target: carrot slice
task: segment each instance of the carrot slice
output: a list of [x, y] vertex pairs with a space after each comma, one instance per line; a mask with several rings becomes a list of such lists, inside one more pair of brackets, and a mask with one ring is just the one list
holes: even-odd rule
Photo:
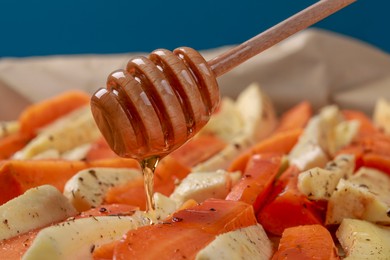
[[119, 244], [119, 241], [115, 241], [105, 244], [102, 245], [94, 250], [93, 255], [93, 259], [96, 260], [111, 260], [113, 259], [115, 247]]
[[300, 172], [296, 166], [290, 166], [282, 175], [276, 185], [276, 194], [273, 192], [269, 202], [263, 207], [257, 215], [258, 222], [263, 225], [264, 229], [273, 234], [277, 235], [281, 235], [286, 228], [300, 225], [317, 224], [323, 224], [323, 217], [318, 205], [308, 199], [304, 194], [300, 193], [297, 187], [298, 176]]
[[116, 246], [114, 250], [114, 259], [194, 259], [197, 252], [208, 244], [219, 234], [234, 230], [240, 228], [256, 224], [256, 220], [254, 214], [252, 206], [243, 202], [210, 199], [195, 207], [177, 212], [171, 218], [160, 224], [144, 227], [128, 232], [120, 242]]
[[6, 240], [0, 241], [0, 259], [22, 259], [22, 257], [28, 249], [40, 230], [41, 229], [36, 229], [38, 230], [33, 230], [15, 237]]
[[272, 154], [261, 154], [257, 155], [253, 155], [248, 163], [242, 179], [234, 186], [231, 192], [227, 195], [226, 199], [231, 200], [242, 201], [247, 203], [253, 205], [255, 212], [259, 210], [265, 201], [265, 199], [270, 192], [274, 181], [279, 170], [281, 165], [281, 156]]
[[305, 225], [303, 226], [298, 226], [285, 229], [282, 235], [277, 252], [273, 255], [272, 260], [291, 259], [308, 260], [315, 259], [322, 260], [340, 259], [337, 254], [336, 247], [329, 231], [324, 227], [320, 225]]
[[[166, 156], [159, 164], [155, 172], [154, 184], [154, 188], [155, 192], [158, 192], [168, 196], [172, 193], [175, 187], [175, 182], [182, 179], [187, 176], [190, 171], [190, 169], [184, 166], [177, 161], [171, 156]], [[113, 203], [126, 204], [136, 206], [143, 210], [145, 209], [146, 201], [146, 197], [144, 187], [144, 183], [143, 178], [139, 178], [131, 181], [124, 185], [115, 187], [111, 187], [106, 194], [105, 201], [109, 204]]]
[[35, 104], [30, 106], [24, 111], [22, 113], [19, 118], [21, 132], [26, 134], [33, 135], [36, 133], [36, 130], [42, 127], [68, 113], [75, 109], [88, 104], [90, 100], [90, 96], [86, 93], [79, 91], [73, 90]]
[[390, 157], [390, 137], [386, 136], [381, 133], [374, 133], [370, 134], [364, 133], [358, 136], [349, 146], [345, 147], [338, 152], [338, 154], [347, 153], [355, 155], [356, 166], [356, 170], [362, 166], [374, 167], [390, 174], [390, 167], [388, 161]]
[[238, 170], [244, 172], [246, 166], [251, 156], [255, 154], [268, 153], [275, 153], [288, 154], [293, 147], [296, 143], [298, 141], [299, 137], [303, 131], [303, 129], [297, 128], [298, 129], [287, 130], [273, 135], [268, 138], [263, 140], [256, 144], [248, 151], [244, 153], [239, 156], [233, 161], [229, 167], [228, 171], [236, 171]]
[[369, 167], [375, 168], [384, 172], [390, 175], [390, 156], [378, 154], [376, 153], [368, 153], [362, 156], [364, 157], [362, 158], [364, 166]]
[[103, 137], [101, 138], [100, 138], [94, 143], [92, 145], [86, 156], [86, 161], [90, 161], [104, 159], [115, 158], [119, 157], [115, 153], [109, 146], [105, 139]]
[[14, 160], [4, 161], [0, 166], [0, 205], [13, 198], [20, 195], [30, 188], [36, 187], [45, 184], [50, 184], [62, 191], [66, 182], [75, 174], [82, 169], [93, 167], [118, 167], [139, 168], [137, 160], [118, 158], [117, 159], [103, 160], [99, 160], [91, 162], [77, 161], [53, 160]]
[[271, 152], [288, 154], [298, 140], [298, 139], [307, 123], [313, 114], [311, 105], [308, 101], [303, 101], [283, 114], [281, 118], [278, 126], [271, 136], [261, 141], [239, 156], [235, 159], [234, 159], [229, 168], [229, 171], [235, 171], [239, 170], [243, 172], [249, 159], [253, 154], [266, 153]]
[[129, 216], [133, 215], [135, 211], [139, 209], [140, 208], [131, 205], [123, 204], [103, 204], [96, 208], [92, 208], [86, 211], [80, 213], [76, 218], [82, 218], [94, 216], [111, 216], [115, 215], [122, 216]]
[[16, 132], [0, 139], [0, 160], [4, 159], [8, 159], [11, 156], [16, 152], [23, 148], [31, 139], [31, 136], [18, 132]]
[[178, 149], [171, 153], [171, 156], [177, 160], [178, 162], [187, 167], [190, 168], [208, 159], [220, 151], [226, 146], [226, 142], [221, 139], [215, 135], [201, 135], [197, 137], [190, 140]]
[[313, 113], [311, 105], [308, 101], [304, 101], [294, 106], [287, 111], [282, 115], [280, 119], [279, 124], [273, 133], [277, 133], [294, 129], [300, 128], [304, 128], [310, 119], [312, 117]]

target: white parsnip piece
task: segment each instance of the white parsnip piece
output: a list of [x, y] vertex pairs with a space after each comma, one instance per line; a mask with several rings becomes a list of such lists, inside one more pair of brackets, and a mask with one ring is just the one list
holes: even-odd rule
[[355, 174], [347, 180], [341, 179], [337, 186], [337, 190], [332, 194], [329, 200], [326, 217], [326, 224], [340, 224], [344, 218], [353, 218], [365, 220], [372, 222], [390, 225], [390, 177], [384, 173], [377, 170], [363, 167]]
[[29, 159], [48, 150], [55, 149], [61, 154], [80, 146], [94, 141], [101, 137], [101, 133], [97, 127], [90, 110], [89, 105], [76, 110], [65, 116], [59, 119], [40, 131], [40, 133], [21, 150], [13, 156], [17, 159]]
[[185, 178], [181, 182], [175, 189], [170, 198], [176, 202], [178, 206], [182, 205], [186, 200], [193, 199], [199, 203], [200, 203], [209, 198], [217, 198], [224, 199], [230, 191], [232, 186], [237, 183], [241, 176], [241, 172], [236, 172], [230, 173], [223, 170], [219, 170], [214, 172], [201, 172], [191, 173]]
[[390, 259], [390, 227], [381, 226], [363, 220], [353, 219], [344, 219], [338, 229], [336, 235], [346, 255], [344, 259], [350, 260], [363, 259], [385, 260]]
[[25, 193], [15, 198], [0, 206], [0, 240], [7, 239], [34, 229], [39, 228], [61, 221], [78, 213], [74, 207], [70, 203], [65, 196], [53, 186], [47, 185], [37, 187], [27, 190]]
[[390, 101], [383, 99], [385, 98], [380, 98], [377, 102], [374, 111], [373, 120], [376, 126], [384, 131], [385, 134], [390, 135]]
[[355, 161], [353, 155], [342, 154], [338, 156], [332, 161], [326, 164], [325, 168], [321, 168], [317, 167], [310, 169], [301, 173], [298, 178], [298, 189], [310, 199], [317, 200], [328, 200], [332, 194], [336, 189], [338, 183], [341, 178], [347, 179], [352, 176], [355, 166]]
[[142, 178], [141, 170], [124, 168], [89, 168], [79, 172], [66, 182], [64, 189], [64, 194], [70, 201], [78, 211], [82, 211], [90, 209], [92, 207], [97, 207], [102, 203], [106, 193], [109, 188], [115, 186], [122, 185], [136, 178]]
[[271, 258], [273, 251], [272, 244], [270, 240], [261, 225], [257, 224], [252, 226], [247, 227], [228, 232], [217, 236], [213, 241], [200, 251], [196, 256], [195, 260], [204, 260], [237, 259], [254, 259], [265, 260]]

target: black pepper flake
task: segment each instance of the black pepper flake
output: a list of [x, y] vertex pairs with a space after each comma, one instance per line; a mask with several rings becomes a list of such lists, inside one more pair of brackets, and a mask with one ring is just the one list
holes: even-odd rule
[[8, 219], [4, 219], [3, 222], [7, 227], [9, 230], [10, 228], [10, 227], [8, 223]]
[[93, 253], [95, 249], [95, 245], [93, 244], [90, 249], [90, 253], [92, 254]]
[[210, 208], [210, 211], [216, 211], [216, 209], [214, 208]]
[[369, 187], [365, 184], [360, 184], [359, 187], [368, 189]]
[[389, 218], [390, 216], [390, 210], [388, 210], [387, 213], [386, 213]]
[[103, 207], [102, 206], [99, 210], [99, 212], [103, 213], [108, 211], [107, 210], [107, 209]]
[[245, 177], [247, 178], [252, 177], [250, 174], [246, 174]]
[[172, 220], [174, 222], [182, 222], [183, 220], [183, 218], [175, 217], [173, 217]]
[[240, 149], [241, 148], [240, 144], [236, 143], [234, 143], [234, 147], [237, 149]]
[[96, 171], [92, 169], [88, 171], [94, 178], [97, 178], [96, 173]]
[[83, 182], [83, 178], [81, 177], [77, 178], [79, 179], [79, 181]]

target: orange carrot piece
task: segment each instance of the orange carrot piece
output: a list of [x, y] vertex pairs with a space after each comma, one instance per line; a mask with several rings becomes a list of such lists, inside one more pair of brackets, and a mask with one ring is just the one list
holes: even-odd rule
[[34, 240], [40, 230], [41, 229], [36, 229], [12, 238], [5, 240], [1, 240], [0, 243], [0, 259], [22, 259], [22, 257], [28, 249]]
[[364, 154], [362, 159], [363, 161], [363, 165], [367, 167], [370, 167], [375, 168], [384, 172], [390, 175], [390, 154], [389, 156], [375, 153], [366, 153], [368, 154]]
[[[155, 172], [154, 184], [154, 188], [155, 192], [158, 192], [168, 196], [174, 191], [175, 185], [176, 180], [180, 180], [187, 176], [190, 171], [190, 169], [184, 166], [177, 161], [171, 156], [166, 156], [159, 164]], [[138, 178], [140, 179], [133, 180], [124, 185], [110, 188], [106, 194], [105, 200], [108, 204], [115, 203], [123, 204], [127, 204], [139, 207], [143, 210], [145, 209], [146, 201], [143, 178]]]
[[374, 133], [370, 134], [364, 133], [356, 137], [354, 141], [349, 145], [341, 149], [337, 154], [347, 153], [355, 155], [356, 166], [356, 170], [362, 166], [367, 166], [377, 168], [389, 173], [389, 168], [388, 163], [386, 158], [390, 158], [390, 137], [387, 136], [381, 133]]
[[322, 260], [333, 260], [340, 259], [337, 253], [337, 249], [330, 233], [326, 228], [320, 225], [305, 225], [301, 226], [298, 226], [285, 229], [282, 235], [277, 252], [273, 255], [272, 260], [292, 259], [307, 260], [315, 259]]
[[254, 212], [258, 212], [261, 207], [265, 201], [265, 199], [270, 192], [274, 181], [279, 170], [281, 165], [281, 156], [273, 154], [260, 154], [252, 156], [247, 165], [246, 169], [242, 178], [233, 188], [231, 192], [227, 195], [226, 199], [230, 200], [242, 201], [254, 206]]
[[235, 159], [233, 161], [229, 167], [228, 171], [235, 171], [240, 170], [238, 171], [244, 172], [247, 164], [251, 156], [255, 154], [268, 153], [275, 153], [288, 154], [293, 147], [296, 143], [298, 141], [299, 137], [303, 131], [303, 129], [296, 128], [298, 129], [294, 129], [278, 133], [273, 135], [268, 138], [263, 140], [256, 144], [248, 151], [242, 154]]
[[274, 133], [278, 133], [281, 132], [299, 128], [304, 128], [312, 116], [313, 112], [311, 104], [307, 101], [304, 101], [294, 106], [285, 112], [281, 117], [278, 125], [274, 132]]
[[274, 198], [271, 198], [269, 202], [261, 209], [257, 215], [257, 218], [260, 224], [262, 224], [265, 230], [275, 235], [281, 235], [286, 228], [300, 225], [317, 224], [323, 224], [323, 218], [321, 212], [316, 204], [308, 199], [304, 194], [300, 193], [297, 187], [297, 181], [300, 171], [294, 166], [290, 166], [282, 175], [276, 186], [277, 194], [273, 194]]
[[213, 135], [201, 135], [192, 139], [179, 148], [170, 154], [172, 157], [185, 166], [191, 168], [196, 165], [208, 159], [220, 151], [226, 146], [226, 142], [221, 139], [217, 136]]
[[21, 132], [16, 132], [0, 139], [0, 160], [4, 159], [8, 159], [11, 156], [16, 152], [23, 148], [31, 139], [31, 137], [25, 134], [19, 133]]
[[82, 169], [93, 167], [118, 167], [139, 168], [137, 160], [127, 159], [117, 158], [119, 159], [99, 160], [91, 162], [77, 161], [53, 160], [12, 160], [6, 161], [0, 165], [0, 205], [13, 198], [23, 193], [27, 190], [31, 188], [46, 184], [50, 184], [62, 191], [66, 182], [75, 174]]
[[30, 106], [24, 111], [22, 113], [19, 118], [19, 121], [21, 125], [21, 132], [26, 134], [33, 135], [36, 133], [36, 130], [59, 118], [75, 109], [85, 105], [89, 104], [90, 97], [87, 93], [79, 91], [73, 90], [35, 104]]
[[98, 207], [89, 209], [89, 210], [80, 213], [76, 218], [84, 218], [94, 216], [110, 216], [114, 215], [123, 216], [129, 216], [133, 215], [135, 211], [139, 209], [140, 208], [131, 205], [123, 204], [103, 204]]
[[103, 137], [101, 138], [100, 138], [94, 143], [92, 145], [86, 156], [86, 161], [90, 161], [104, 159], [115, 158], [119, 157], [115, 153], [109, 146], [105, 139]]
[[370, 118], [363, 113], [359, 111], [353, 110], [343, 110], [342, 113], [345, 119], [350, 120], [357, 120], [360, 124], [359, 133], [362, 134], [367, 134], [376, 133], [379, 131], [374, 125]]
[[93, 255], [93, 259], [96, 260], [110, 260], [114, 259], [114, 252], [115, 248], [119, 243], [119, 241], [115, 241], [105, 244], [102, 245], [94, 250]]
[[160, 224], [142, 227], [136, 230], [129, 231], [124, 237], [116, 246], [114, 250], [114, 259], [162, 259], [194, 259], [197, 252], [211, 242], [217, 235], [237, 229], [253, 225], [257, 223], [255, 218], [252, 206], [243, 202], [209, 199], [203, 203], [195, 207], [177, 212], [169, 219]]

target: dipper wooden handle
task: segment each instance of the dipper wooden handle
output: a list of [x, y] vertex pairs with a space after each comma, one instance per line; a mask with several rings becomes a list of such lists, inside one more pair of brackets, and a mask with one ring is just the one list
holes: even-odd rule
[[216, 77], [220, 76], [224, 74], [245, 61], [267, 49], [294, 34], [310, 26], [334, 13], [356, 1], [357, 0], [322, 0], [307, 8], [258, 35], [234, 48], [213, 59], [208, 62]]

